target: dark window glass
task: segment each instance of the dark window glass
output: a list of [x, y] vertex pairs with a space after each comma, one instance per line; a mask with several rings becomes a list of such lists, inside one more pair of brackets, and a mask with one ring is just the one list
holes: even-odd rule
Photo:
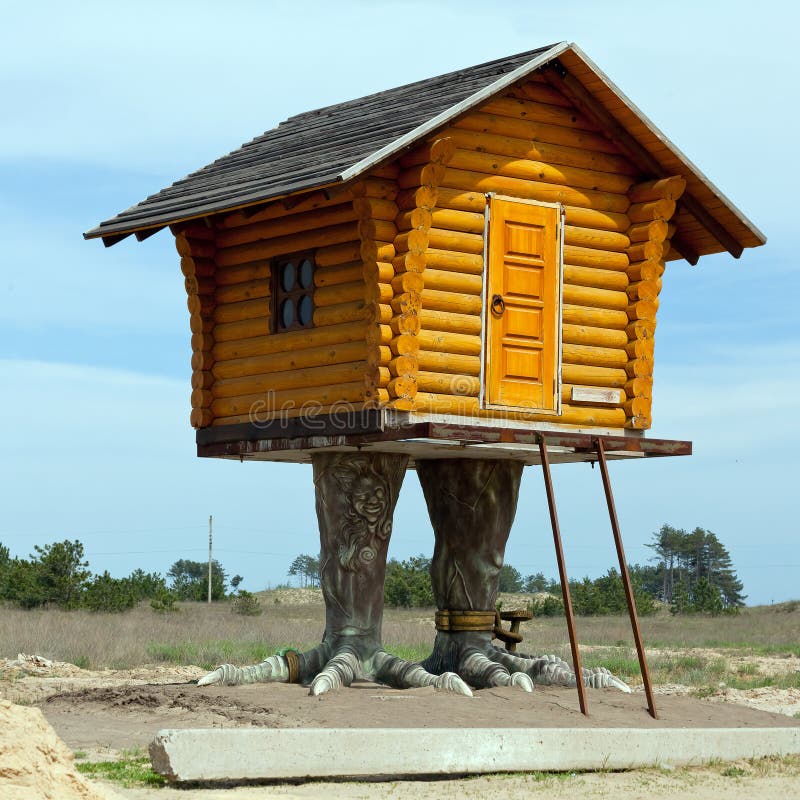
[[304, 289], [308, 289], [312, 286], [313, 278], [313, 263], [308, 259], [304, 259], [301, 264], [299, 270], [299, 280], [300, 286]]
[[273, 331], [277, 333], [290, 330], [313, 327], [314, 303], [313, 299], [315, 266], [313, 256], [308, 254], [276, 258], [272, 263], [273, 284]]
[[301, 299], [298, 306], [298, 320], [301, 325], [305, 327], [309, 326], [311, 324], [313, 316], [313, 304], [310, 295], [304, 295]]

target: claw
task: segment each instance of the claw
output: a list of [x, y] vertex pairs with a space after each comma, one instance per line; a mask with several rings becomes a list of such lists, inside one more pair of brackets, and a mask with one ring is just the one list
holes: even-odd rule
[[433, 684], [435, 688], [460, 694], [472, 698], [473, 694], [469, 687], [456, 673], [450, 672], [446, 672], [434, 678]]
[[350, 648], [342, 650], [329, 661], [325, 667], [314, 679], [310, 688], [310, 694], [316, 696], [348, 686], [360, 673], [360, 665], [358, 657]]
[[516, 672], [511, 675], [510, 685], [518, 688], [526, 692], [533, 692], [534, 689], [533, 682], [527, 674], [522, 672]]
[[[219, 667], [197, 680], [197, 686], [205, 686], [223, 682], [224, 671], [222, 667]], [[227, 667], [231, 665], [223, 665]]]
[[631, 688], [620, 679], [613, 675], [607, 668], [601, 667], [596, 667], [592, 668], [584, 668], [583, 671], [584, 684], [588, 687], [593, 688], [615, 688], [625, 693], [631, 693]]

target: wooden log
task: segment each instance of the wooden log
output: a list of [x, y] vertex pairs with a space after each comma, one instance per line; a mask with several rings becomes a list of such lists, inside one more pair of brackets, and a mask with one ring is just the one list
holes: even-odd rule
[[417, 186], [402, 190], [398, 194], [396, 201], [398, 209], [403, 211], [415, 208], [424, 208], [431, 209], [437, 205], [438, 193], [436, 187], [426, 185], [424, 186]]
[[445, 166], [442, 164], [435, 164], [429, 163], [423, 165], [412, 167], [404, 171], [398, 178], [398, 185], [400, 189], [408, 189], [420, 186], [426, 186], [437, 187], [441, 182], [442, 177], [445, 171]]
[[433, 228], [428, 230], [428, 247], [441, 250], [447, 250], [482, 255], [484, 246], [483, 235]]
[[[624, 214], [628, 207], [627, 196], [578, 188], [527, 179], [460, 169], [448, 167], [442, 183], [450, 188], [459, 189], [479, 190], [485, 192], [496, 192], [510, 196], [549, 202], [560, 202], [568, 206], [575, 206]], [[624, 227], [619, 230], [625, 231], [630, 223], [626, 217]], [[585, 221], [581, 222], [576, 221], [575, 224], [589, 226]]]
[[[215, 259], [218, 266], [232, 266], [256, 260], [268, 259], [288, 253], [350, 242], [358, 237], [357, 226], [353, 223], [346, 223], [339, 225], [316, 229], [299, 233], [218, 250]], [[389, 225], [390, 223], [379, 222], [375, 227]]]
[[656, 280], [661, 277], [664, 271], [664, 266], [663, 262], [655, 260], [643, 261], [630, 264], [626, 272], [630, 281], [651, 280]]
[[418, 389], [416, 380], [413, 377], [403, 376], [391, 379], [386, 387], [390, 398], [394, 398], [413, 399], [417, 393]]
[[619, 155], [619, 151], [615, 145], [599, 133], [573, 129], [560, 125], [555, 125], [505, 114], [487, 113], [485, 107], [479, 112], [474, 112], [456, 121], [452, 126], [456, 129], [466, 129], [491, 134], [534, 140], [538, 143], [546, 143], [567, 146], [589, 152]]
[[271, 293], [270, 281], [265, 279], [255, 279], [247, 282], [218, 286], [214, 295], [216, 304], [219, 305], [230, 303], [235, 303], [258, 298], [270, 297]]
[[572, 108], [572, 104], [564, 95], [545, 84], [540, 83], [533, 81], [527, 81], [511, 87], [505, 94], [505, 96], [514, 97], [525, 100], [531, 100], [548, 104], [555, 105], [567, 108]]
[[216, 323], [226, 323], [252, 319], [260, 319], [268, 321], [271, 313], [271, 304], [269, 298], [259, 298], [235, 303], [229, 303], [213, 306], [213, 317]]
[[439, 185], [435, 206], [438, 208], [484, 214], [486, 203], [486, 197], [483, 193], [447, 188]]
[[669, 242], [665, 242], [646, 241], [632, 244], [628, 250], [628, 256], [631, 262], [636, 262], [650, 260], [662, 260], [669, 252], [670, 247]]
[[501, 414], [503, 418], [536, 421], [553, 422], [557, 420], [558, 424], [589, 426], [599, 426], [611, 428], [622, 428], [627, 420], [623, 408], [602, 408], [571, 406], [563, 403], [561, 415], [554, 418], [552, 414], [529, 412], [484, 410], [479, 408], [478, 398], [463, 396], [418, 392], [414, 402], [417, 410], [430, 413], [449, 414], [463, 416], [475, 416], [485, 418], [498, 418]]
[[408, 252], [422, 255], [426, 250], [429, 243], [428, 232], [416, 229], [398, 234], [394, 241], [394, 246], [396, 254], [404, 254]]
[[576, 266], [583, 266], [614, 270], [626, 270], [629, 264], [628, 254], [594, 249], [586, 247], [580, 247], [564, 244], [564, 263]]
[[453, 210], [437, 207], [431, 213], [431, 222], [432, 226], [439, 229], [483, 235], [485, 223], [485, 217], [483, 213]]
[[[630, 176], [636, 174], [637, 170], [624, 157], [589, 150], [582, 148], [551, 144], [529, 138], [521, 138], [463, 129], [457, 127], [449, 131], [457, 147], [463, 149], [495, 153], [507, 156], [555, 165], [559, 165], [624, 176], [630, 186]], [[625, 185], [620, 181], [619, 186]]]
[[360, 219], [378, 219], [386, 221], [394, 221], [398, 212], [397, 204], [394, 200], [378, 199], [362, 197], [358, 197], [353, 200], [353, 208]]
[[480, 335], [482, 325], [481, 316], [475, 315], [438, 311], [427, 309], [423, 307], [417, 319], [426, 330], [433, 331], [450, 331], [454, 333], [472, 335]]
[[441, 291], [425, 288], [422, 293], [421, 298], [423, 307], [428, 310], [445, 311], [456, 313], [480, 315], [482, 309], [482, 301], [480, 295], [465, 295], [454, 292]]
[[244, 283], [255, 280], [261, 280], [269, 282], [271, 273], [269, 261], [258, 261], [233, 267], [225, 268], [217, 268], [214, 276], [215, 282], [217, 287], [224, 286], [230, 286], [235, 284]]
[[421, 349], [417, 355], [418, 369], [433, 372], [453, 374], [462, 374], [476, 376], [480, 375], [481, 365], [481, 360], [479, 356], [475, 356], [429, 351]]
[[367, 351], [367, 363], [370, 370], [386, 366], [391, 364], [393, 360], [393, 356], [390, 347], [386, 346], [380, 346], [378, 347], [370, 347]]
[[653, 373], [653, 363], [652, 359], [644, 358], [638, 358], [633, 360], [628, 361], [625, 367], [626, 374], [629, 378], [640, 377], [651, 377]]
[[258, 317], [256, 318], [244, 319], [232, 322], [217, 324], [214, 328], [214, 338], [215, 342], [237, 341], [272, 333], [271, 332], [269, 317]]
[[357, 215], [352, 202], [348, 201], [329, 208], [298, 214], [293, 214], [285, 217], [220, 231], [217, 238], [217, 248], [228, 248], [264, 240], [268, 240], [317, 229], [356, 221]]
[[209, 408], [213, 400], [213, 395], [211, 391], [203, 389], [194, 389], [191, 394], [191, 402], [192, 408]]
[[391, 307], [393, 314], [401, 315], [402, 314], [418, 314], [421, 307], [421, 293], [403, 293], [393, 298], [391, 302]]
[[366, 286], [362, 283], [362, 287], [366, 301], [371, 305], [377, 304], [382, 305], [391, 303], [395, 293], [392, 285], [379, 282], [374, 282], [370, 281]]
[[483, 285], [482, 276], [443, 270], [427, 269], [421, 275], [424, 282], [424, 289], [475, 295], [481, 295]]
[[648, 339], [634, 339], [626, 344], [625, 350], [629, 358], [634, 359], [653, 359], [654, 355], [654, 347], [655, 341], [652, 337]]
[[563, 302], [566, 304], [586, 306], [607, 309], [627, 310], [629, 305], [629, 298], [625, 292], [565, 284], [563, 288]]
[[396, 163], [393, 162], [389, 163], [384, 163], [371, 169], [370, 175], [383, 178], [396, 179], [400, 171], [399, 167]]
[[403, 355], [390, 359], [387, 363], [391, 374], [396, 377], [411, 376], [416, 375], [418, 368], [418, 360], [417, 356], [411, 355]]
[[477, 397], [480, 391], [480, 379], [471, 375], [448, 373], [440, 373], [420, 370], [417, 374], [416, 378], [417, 390], [439, 394], [447, 394]]
[[629, 320], [646, 320], [655, 321], [658, 307], [658, 300], [640, 300], [630, 303], [627, 309], [627, 313]]
[[672, 176], [665, 178], [658, 178], [634, 185], [630, 189], [628, 193], [631, 203], [643, 203], [663, 199], [677, 201], [686, 189], [686, 180], [681, 176]]
[[215, 287], [215, 282], [212, 277], [192, 276], [184, 278], [184, 286], [187, 294], [210, 295], [214, 293]]
[[433, 163], [442, 163], [448, 161], [452, 156], [455, 145], [448, 131], [448, 136], [437, 139], [432, 142], [425, 142], [415, 148], [410, 152], [402, 156], [399, 161], [401, 168], [405, 169], [422, 164]]
[[396, 335], [401, 335], [405, 334], [412, 335], [417, 335], [421, 328], [421, 321], [420, 314], [412, 313], [403, 313], [392, 317], [390, 324], [390, 330]]
[[393, 242], [388, 242], [368, 240], [363, 240], [360, 245], [360, 255], [363, 261], [370, 262], [390, 262], [395, 258], [396, 254], [395, 248]]
[[617, 388], [624, 387], [628, 379], [625, 369], [573, 364], [562, 364], [562, 380], [566, 383], [578, 385]]
[[214, 319], [209, 315], [195, 314], [190, 316], [190, 329], [193, 334], [198, 335], [210, 335], [214, 328]]
[[313, 297], [315, 307], [321, 308], [349, 303], [354, 301], [363, 300], [365, 296], [365, 284], [362, 278], [349, 283], [320, 287], [315, 290]]
[[625, 412], [628, 417], [649, 417], [651, 413], [652, 401], [651, 399], [642, 397], [635, 397], [626, 401], [623, 405]]
[[480, 336], [461, 334], [451, 332], [431, 331], [423, 329], [417, 337], [420, 349], [437, 352], [442, 352], [466, 355], [481, 355], [481, 340]]
[[365, 316], [365, 320], [372, 325], [377, 324], [389, 324], [394, 314], [391, 305], [380, 303], [371, 303], [367, 305]]
[[[579, 394], [583, 389], [592, 389], [607, 393], [609, 387], [583, 386], [563, 383], [561, 387], [561, 398], [563, 403], [573, 404], [577, 406], [582, 405], [596, 406], [601, 405], [596, 401], [585, 400], [578, 398], [573, 398], [573, 390], [578, 390]], [[615, 388], [610, 394], [616, 395], [616, 399], [607, 403], [602, 404], [603, 407], [621, 407], [627, 399], [624, 390]]]
[[564, 244], [597, 250], [615, 251], [621, 253], [626, 251], [630, 246], [630, 239], [624, 234], [590, 228], [586, 228], [569, 225], [564, 225]]
[[256, 374], [228, 379], [217, 379], [212, 388], [213, 398], [234, 397], [271, 391], [279, 391], [297, 388], [331, 385], [352, 382], [362, 379], [367, 367], [365, 360], [347, 363], [327, 364], [314, 367], [261, 374]]
[[193, 389], [210, 389], [214, 381], [214, 377], [211, 371], [193, 371], [191, 378], [191, 385]]
[[185, 256], [180, 259], [181, 271], [185, 277], [196, 276], [213, 277], [216, 267], [215, 262], [209, 258], [196, 258], [189, 256]]
[[564, 265], [564, 282], [570, 284], [623, 291], [627, 289], [629, 281], [627, 274], [623, 272], [587, 267]]
[[626, 326], [625, 333], [629, 339], [645, 339], [654, 337], [656, 325], [654, 321], [642, 320], [635, 320]]
[[315, 252], [315, 262], [318, 267], [327, 267], [349, 263], [361, 260], [361, 242], [354, 236], [352, 241], [348, 241], [338, 244], [320, 247]]
[[625, 392], [628, 397], [640, 396], [641, 397], [652, 397], [653, 377], [637, 377], [628, 380], [625, 384]]
[[[351, 198], [350, 191], [334, 193], [329, 190], [318, 190], [274, 201], [227, 214], [215, 217], [219, 228], [225, 230], [293, 215], [300, 215], [342, 204]], [[385, 181], [367, 179], [361, 182], [365, 196], [385, 196], [391, 192], [393, 187]]]
[[572, 108], [567, 109], [509, 97], [496, 97], [480, 107], [483, 112], [558, 125], [573, 129], [577, 128], [588, 131], [595, 131], [595, 126]]
[[653, 281], [641, 281], [632, 283], [628, 286], [626, 291], [628, 296], [632, 301], [643, 300], [653, 301], [658, 298], [660, 291], [662, 281], [660, 279]]
[[364, 277], [364, 262], [360, 259], [358, 260], [328, 267], [317, 267], [314, 272], [314, 284], [316, 288], [345, 284], [360, 280]]
[[624, 212], [630, 204], [626, 194], [631, 182], [630, 177], [563, 166], [551, 165], [540, 162], [508, 157], [493, 153], [486, 153], [467, 150], [456, 150], [450, 164], [452, 168], [531, 181], [536, 181], [559, 187], [567, 187], [575, 192], [596, 192], [613, 204], [608, 210]]
[[429, 248], [425, 254], [426, 268], [466, 273], [474, 275], [483, 275], [483, 256], [477, 254]]
[[206, 427], [212, 424], [214, 419], [213, 415], [210, 409], [206, 408], [195, 408], [191, 410], [190, 419], [190, 423], [193, 428], [201, 428]]
[[391, 339], [390, 346], [391, 350], [394, 355], [416, 355], [420, 348], [420, 340], [418, 336], [414, 335], [400, 335]]
[[628, 362], [628, 356], [624, 349], [596, 347], [565, 343], [562, 348], [562, 363], [577, 364], [587, 366], [598, 366], [616, 368], [625, 367]]
[[365, 281], [369, 281], [377, 283], [381, 283], [390, 284], [395, 274], [393, 264], [384, 262], [365, 262], [362, 270]]
[[259, 414], [291, 409], [310, 403], [324, 405], [336, 403], [359, 402], [364, 400], [364, 390], [363, 379], [351, 383], [290, 389], [283, 391], [256, 393], [239, 397], [219, 398], [212, 403], [211, 410], [215, 417], [234, 415], [251, 415], [254, 420], [259, 419]]
[[198, 314], [213, 315], [215, 308], [214, 300], [213, 296], [192, 294], [187, 296], [187, 308], [191, 315]]
[[391, 324], [368, 324], [366, 329], [365, 340], [368, 345], [388, 345], [394, 337]]
[[292, 370], [300, 371], [328, 364], [333, 365], [354, 362], [366, 363], [367, 346], [365, 341], [352, 341], [317, 346], [304, 349], [273, 353], [268, 355], [252, 356], [227, 360], [217, 360], [212, 369], [215, 378], [222, 379], [241, 378], [247, 376], [280, 372]]
[[289, 353], [305, 349], [349, 342], [365, 342], [366, 326], [363, 320], [326, 327], [285, 332], [275, 335], [267, 335], [241, 341], [235, 341], [215, 344], [213, 351], [216, 360], [221, 361], [253, 356], [264, 356], [276, 353]]
[[655, 220], [670, 220], [675, 211], [676, 205], [675, 201], [663, 199], [641, 203], [632, 204], [627, 211], [631, 223], [643, 223]]
[[564, 323], [614, 329], [624, 329], [629, 322], [626, 310], [612, 310], [576, 305], [565, 304], [562, 308], [562, 319]]
[[670, 231], [670, 225], [662, 219], [632, 225], [628, 232], [628, 236], [631, 243], [636, 243], [649, 241], [658, 242], [663, 242], [668, 238]]
[[178, 233], [175, 237], [175, 244], [178, 254], [183, 257], [189, 257], [207, 259], [213, 259], [217, 248], [213, 241], [207, 241], [193, 240], [182, 233]]
[[566, 205], [564, 206], [566, 223], [574, 226], [592, 229], [613, 231], [623, 233], [629, 229], [630, 222], [628, 216], [624, 214]]
[[190, 240], [213, 241], [216, 235], [216, 224], [208, 220], [208, 224], [201, 220], [195, 220], [177, 224], [170, 225], [170, 231], [176, 236], [180, 234]]
[[417, 293], [421, 292], [424, 287], [423, 276], [426, 273], [410, 272], [405, 272], [395, 276], [391, 282], [391, 287], [395, 295], [407, 292], [413, 292]]
[[350, 302], [346, 302], [331, 306], [315, 308], [313, 314], [313, 322], [314, 326], [319, 327], [357, 321], [366, 319], [367, 310], [364, 298]]
[[579, 325], [563, 324], [562, 329], [562, 336], [564, 344], [574, 344], [594, 346], [609, 348], [625, 348], [628, 343], [628, 337], [625, 331]]
[[214, 357], [211, 351], [196, 351], [192, 353], [191, 362], [192, 371], [204, 371], [211, 370], [214, 364]]

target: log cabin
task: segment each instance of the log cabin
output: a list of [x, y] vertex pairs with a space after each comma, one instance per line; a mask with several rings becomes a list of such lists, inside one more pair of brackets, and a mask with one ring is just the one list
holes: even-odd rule
[[738, 258], [745, 248], [763, 245], [767, 239], [644, 115], [574, 43], [560, 43], [291, 117], [270, 131], [85, 233], [111, 246], [132, 234], [140, 241], [168, 226], [174, 237], [187, 294], [192, 353], [191, 416], [200, 456], [306, 461], [320, 447], [407, 450], [412, 456], [463, 455], [514, 457], [538, 464], [537, 442], [547, 435], [555, 460], [588, 460], [593, 436], [604, 436], [609, 457], [688, 454], [691, 443], [649, 439], [659, 296], [667, 265], [724, 251]]

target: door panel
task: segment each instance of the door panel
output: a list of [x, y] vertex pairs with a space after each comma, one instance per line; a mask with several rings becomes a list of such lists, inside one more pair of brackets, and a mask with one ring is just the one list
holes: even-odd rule
[[555, 206], [541, 205], [492, 196], [490, 200], [490, 216], [488, 236], [488, 260], [485, 363], [485, 404], [491, 406], [531, 409], [556, 412], [558, 407], [559, 304], [560, 294], [560, 209]]

